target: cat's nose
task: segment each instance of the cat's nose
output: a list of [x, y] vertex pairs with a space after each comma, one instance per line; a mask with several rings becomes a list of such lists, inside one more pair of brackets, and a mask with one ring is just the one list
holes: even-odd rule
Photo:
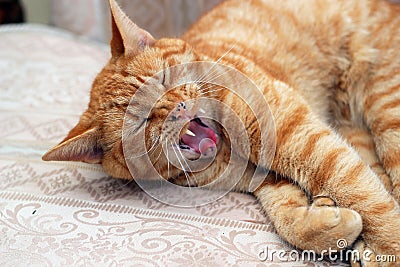
[[193, 118], [193, 116], [186, 106], [185, 102], [180, 102], [177, 106], [177, 107], [173, 112], [172, 114], [173, 118], [178, 119], [189, 119], [189, 120]]

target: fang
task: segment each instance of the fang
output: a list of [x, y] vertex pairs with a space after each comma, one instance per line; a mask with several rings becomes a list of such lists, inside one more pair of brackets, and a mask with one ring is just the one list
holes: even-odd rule
[[187, 128], [186, 133], [187, 135], [195, 137], [196, 136], [193, 132], [188, 129]]

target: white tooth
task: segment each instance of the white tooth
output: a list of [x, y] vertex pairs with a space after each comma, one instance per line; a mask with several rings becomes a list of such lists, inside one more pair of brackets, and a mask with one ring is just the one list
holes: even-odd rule
[[188, 129], [187, 128], [186, 133], [187, 135], [195, 137], [196, 136], [193, 132]]
[[198, 110], [203, 113], [205, 113], [205, 110], [201, 108]]

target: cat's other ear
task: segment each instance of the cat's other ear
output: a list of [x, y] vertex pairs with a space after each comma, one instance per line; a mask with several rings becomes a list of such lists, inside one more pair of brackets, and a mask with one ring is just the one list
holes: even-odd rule
[[135, 55], [141, 52], [146, 46], [150, 46], [154, 44], [156, 40], [152, 37], [150, 33], [140, 28], [128, 18], [128, 17], [121, 9], [116, 1], [117, 0], [110, 0], [109, 3], [110, 3], [112, 22], [112, 37], [110, 45], [111, 45], [111, 52], [113, 57], [117, 57], [123, 55], [123, 54], [127, 56]]
[[48, 151], [42, 158], [45, 161], [79, 161], [89, 163], [101, 163], [103, 155], [103, 151], [100, 145], [99, 146], [100, 133], [97, 127], [91, 128], [80, 133], [74, 132], [75, 127], [65, 139], [58, 145]]

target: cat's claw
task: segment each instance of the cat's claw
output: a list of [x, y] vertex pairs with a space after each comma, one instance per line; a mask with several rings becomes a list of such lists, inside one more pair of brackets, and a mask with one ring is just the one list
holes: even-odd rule
[[337, 206], [335, 201], [331, 198], [329, 196], [321, 195], [317, 195], [313, 197], [313, 206], [318, 206], [320, 207], [325, 206], [329, 206], [334, 207], [332, 206]]

